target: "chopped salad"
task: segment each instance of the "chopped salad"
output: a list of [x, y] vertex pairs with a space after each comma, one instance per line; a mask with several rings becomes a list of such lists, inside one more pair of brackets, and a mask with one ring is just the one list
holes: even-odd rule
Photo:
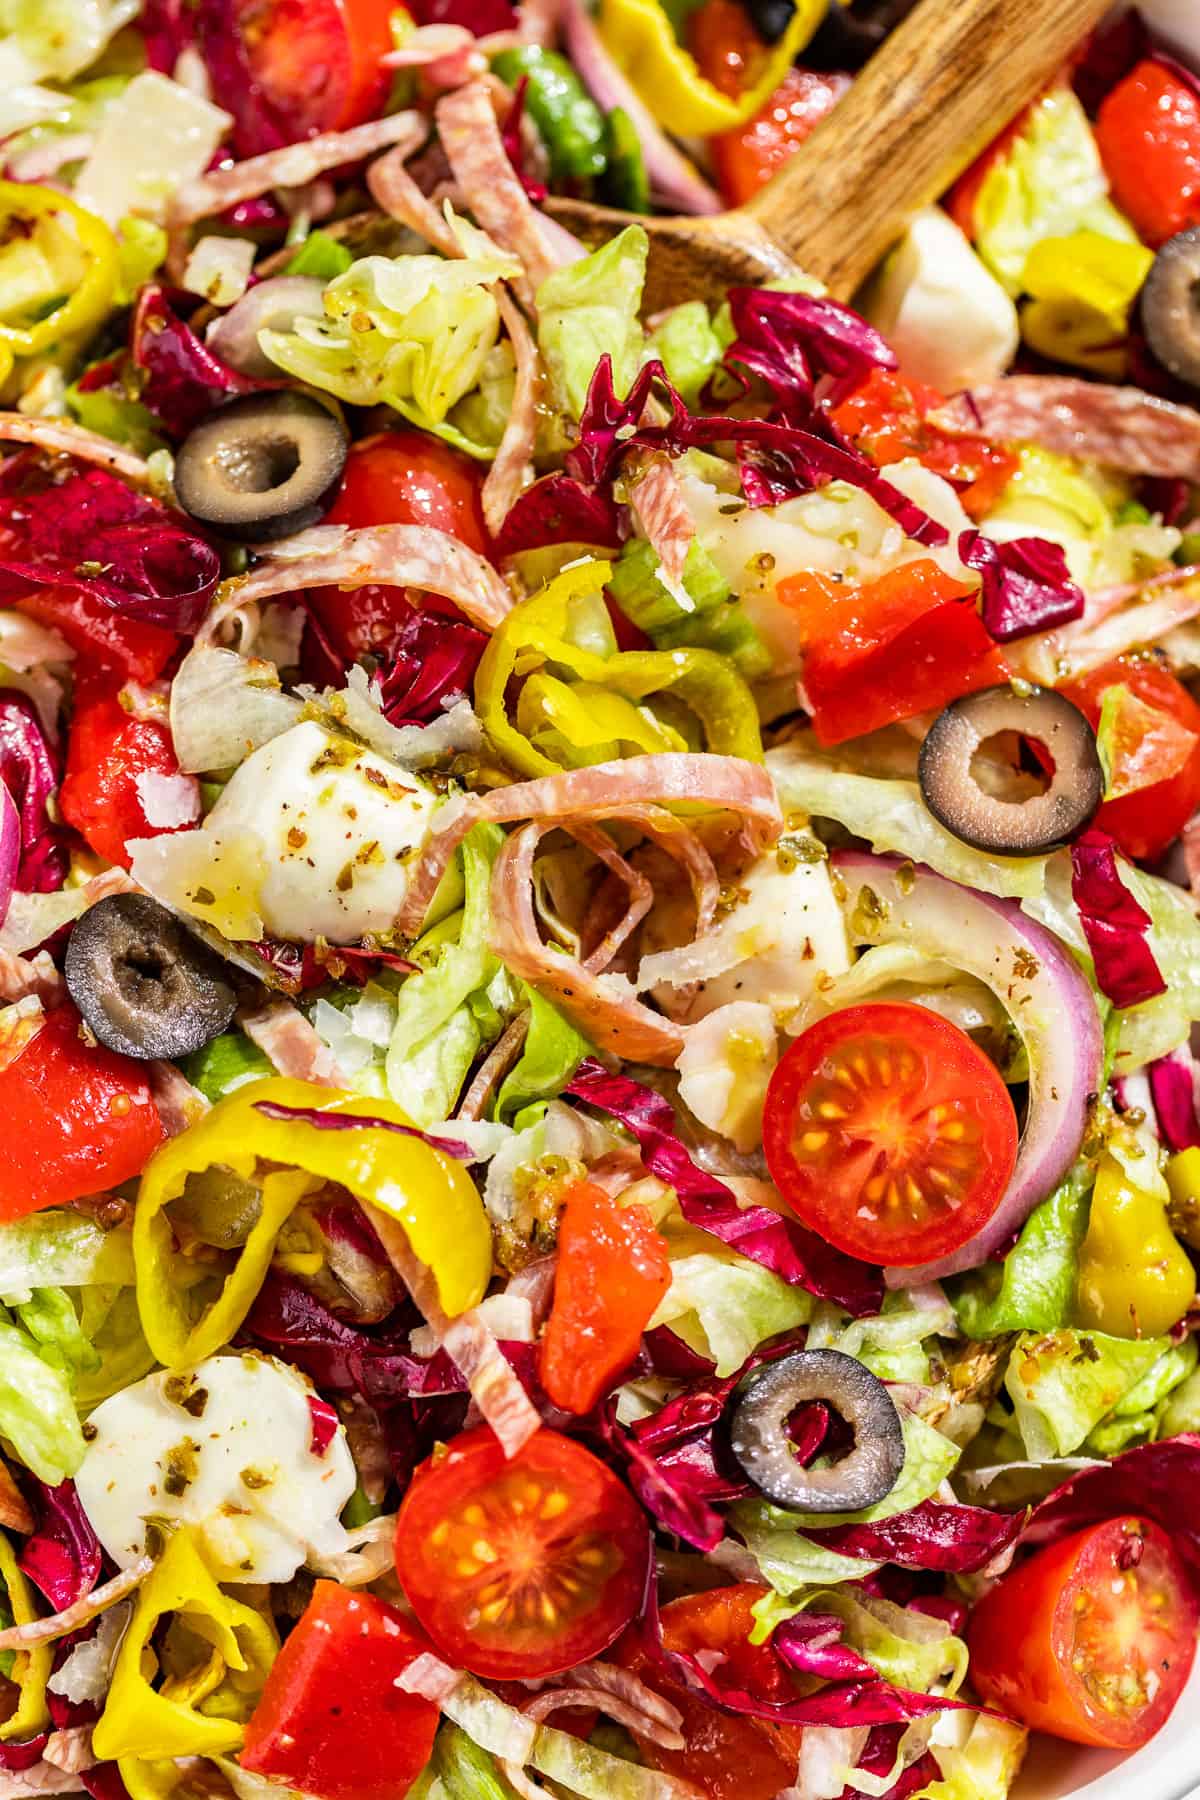
[[[1200, 1069], [1200, 43], [1186, 6], [1110, 23], [904, 237], [850, 308], [804, 275], [643, 316], [650, 209], [705, 214], [747, 198], [794, 153], [909, 9], [895, 0], [431, 0], [57, 0], [1, 7], [0, 505], [0, 1800], [78, 1791], [105, 1800], [837, 1800], [1006, 1800], [1032, 1732], [1122, 1752], [1153, 1738], [1189, 1680], [1200, 1612]], [[630, 222], [585, 245], [555, 208], [557, 198], [623, 207]]]

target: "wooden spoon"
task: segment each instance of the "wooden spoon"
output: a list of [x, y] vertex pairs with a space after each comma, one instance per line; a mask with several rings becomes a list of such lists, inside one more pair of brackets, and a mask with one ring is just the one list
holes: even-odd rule
[[[847, 301], [919, 210], [936, 200], [1051, 78], [1108, 8], [1111, 0], [922, 0], [869, 62], [848, 93], [778, 174], [745, 206], [711, 217], [670, 216], [637, 218], [649, 234], [651, 250], [645, 304], [649, 313], [691, 297], [719, 303], [730, 285], [758, 283], [802, 270], [824, 282], [834, 296]], [[588, 243], [605, 241], [635, 218], [617, 210], [552, 197], [545, 209]]]

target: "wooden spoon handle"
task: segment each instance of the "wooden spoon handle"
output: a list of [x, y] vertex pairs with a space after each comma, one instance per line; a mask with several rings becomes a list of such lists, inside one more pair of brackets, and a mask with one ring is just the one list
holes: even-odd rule
[[989, 142], [1054, 75], [1069, 54], [1108, 9], [1111, 0], [923, 0], [871, 60], [850, 91], [794, 157], [745, 209], [794, 260], [842, 298], [849, 298], [918, 211], [938, 198]]

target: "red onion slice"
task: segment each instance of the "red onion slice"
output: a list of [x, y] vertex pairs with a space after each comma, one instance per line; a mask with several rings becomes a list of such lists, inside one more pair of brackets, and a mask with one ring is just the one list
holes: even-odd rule
[[1030, 1070], [1028, 1115], [1012, 1179], [994, 1215], [972, 1239], [945, 1258], [920, 1266], [885, 1270], [888, 1287], [908, 1287], [974, 1268], [1001, 1249], [1063, 1177], [1079, 1153], [1090, 1104], [1102, 1087], [1103, 1040], [1096, 1002], [1084, 975], [1055, 936], [1025, 915], [1016, 902], [988, 895], [940, 876], [922, 866], [858, 851], [839, 851], [830, 859], [846, 889], [845, 910], [851, 935], [858, 943], [904, 942], [979, 979], [997, 995], [1025, 1044]]
[[7, 914], [15, 883], [22, 849], [21, 821], [15, 804], [6, 784], [0, 780], [0, 926]]
[[232, 307], [209, 326], [205, 340], [208, 347], [235, 369], [257, 379], [280, 378], [281, 373], [260, 348], [258, 334], [263, 327], [281, 331], [291, 330], [298, 317], [320, 318], [324, 316], [323, 300], [324, 284], [316, 277], [294, 276], [275, 276], [252, 286]]

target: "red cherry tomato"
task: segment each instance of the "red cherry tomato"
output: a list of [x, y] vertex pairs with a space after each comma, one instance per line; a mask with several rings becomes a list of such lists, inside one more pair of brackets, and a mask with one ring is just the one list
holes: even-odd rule
[[[341, 488], [325, 522], [356, 528], [396, 523], [427, 525], [447, 533], [482, 555], [491, 554], [480, 498], [483, 474], [479, 464], [430, 434], [414, 429], [398, 429], [363, 439], [350, 448]], [[386, 651], [412, 609], [402, 588], [371, 584], [349, 592], [333, 587], [310, 590], [309, 601], [334, 648], [349, 661], [365, 653]]]
[[[287, 142], [360, 124], [381, 110], [390, 88], [391, 73], [381, 65], [381, 58], [394, 47], [390, 26], [392, 0], [232, 0], [229, 28], [236, 37], [236, 52], [245, 69], [246, 81], [221, 88], [221, 100], [234, 114], [241, 155], [264, 149], [259, 122], [265, 112]], [[201, 34], [214, 64], [217, 60], [212, 30], [201, 23]]]
[[1127, 214], [1145, 241], [1154, 249], [1200, 220], [1200, 96], [1189, 83], [1159, 59], [1150, 58], [1141, 62], [1105, 97], [1094, 130], [1116, 203]]
[[125, 617], [87, 593], [65, 588], [38, 588], [14, 602], [18, 609], [58, 632], [77, 654], [76, 672], [104, 670], [124, 680], [146, 684], [157, 678], [175, 653], [178, 641], [174, 634], [158, 626]]
[[965, 510], [974, 518], [983, 518], [994, 506], [1020, 465], [1014, 453], [976, 437], [947, 435], [928, 423], [925, 415], [944, 400], [935, 389], [896, 372], [874, 369], [867, 381], [831, 412], [834, 423], [879, 468], [913, 455], [956, 488]]
[[919, 1264], [947, 1254], [968, 1241], [996, 1210], [1015, 1165], [1018, 1135], [1013, 1103], [994, 1065], [960, 1028], [921, 1006], [880, 1001], [846, 1008], [820, 1020], [801, 1034], [784, 1055], [768, 1086], [762, 1135], [768, 1167], [780, 1194], [804, 1222], [841, 1250], [870, 1263]]
[[[135, 719], [121, 704], [118, 687], [102, 675], [79, 682], [71, 723], [65, 776], [59, 792], [59, 806], [64, 820], [79, 832], [94, 851], [121, 867], [129, 867], [126, 841], [186, 828], [198, 822], [199, 802], [194, 782], [181, 774], [167, 722]], [[162, 824], [167, 816], [176, 817], [176, 823]]]
[[[1163, 854], [1200, 805], [1200, 740], [1182, 766], [1169, 776], [1102, 804], [1094, 823], [1111, 834], [1129, 856], [1150, 861]], [[1165, 715], [1185, 730], [1200, 735], [1200, 708], [1176, 677], [1153, 657], [1129, 655], [1118, 658], [1065, 685], [1061, 691], [1082, 711], [1094, 728], [1099, 724], [1104, 691], [1111, 686], [1123, 686], [1158, 714]], [[1126, 763], [1137, 758], [1137, 745], [1123, 745]]]
[[1023, 1724], [1080, 1744], [1131, 1751], [1147, 1743], [1166, 1720], [1186, 1683], [1195, 1656], [1198, 1606], [1188, 1575], [1166, 1534], [1157, 1525], [1130, 1516], [1094, 1525], [1034, 1554], [1009, 1572], [974, 1607], [969, 1628], [971, 1678], [982, 1699]]
[[369, 1593], [354, 1593], [322, 1579], [270, 1670], [262, 1696], [247, 1726], [241, 1766], [322, 1800], [391, 1800], [404, 1795], [430, 1758], [440, 1715], [436, 1705], [395, 1685], [398, 1677], [429, 1644], [400, 1611]]
[[[651, 1768], [695, 1784], [710, 1800], [774, 1800], [775, 1795], [795, 1784], [802, 1728], [721, 1713], [701, 1696], [663, 1676], [636, 1634], [630, 1633], [616, 1649], [613, 1660], [644, 1677], [655, 1690], [680, 1709], [685, 1748], [669, 1751], [649, 1740], [637, 1738], [639, 1753]], [[707, 1591], [670, 1602], [660, 1612], [664, 1645], [672, 1651], [719, 1653], [731, 1683], [767, 1701], [787, 1701], [797, 1694], [776, 1657], [767, 1647], [750, 1645], [749, 1636], [755, 1624], [751, 1608], [768, 1590], [756, 1584], [744, 1583]]]
[[85, 1042], [80, 1035], [80, 1017], [73, 1006], [65, 1002], [50, 1013], [36, 1034], [0, 1072], [0, 1116], [4, 1120], [5, 1152], [0, 1161], [0, 1221], [9, 1221], [41, 1209], [102, 1192], [140, 1174], [165, 1135], [143, 1068], [137, 1061]]
[[851, 77], [838, 73], [828, 74], [792, 67], [759, 112], [745, 124], [711, 139], [713, 162], [720, 190], [728, 205], [737, 206], [749, 199], [791, 158], [848, 89]]
[[582, 1182], [570, 1189], [559, 1224], [554, 1300], [541, 1345], [541, 1379], [548, 1396], [559, 1408], [580, 1415], [590, 1411], [637, 1355], [643, 1331], [671, 1282], [667, 1246], [642, 1205], [623, 1206], [596, 1183]]
[[818, 740], [830, 746], [928, 710], [939, 709], [962, 694], [1006, 680], [1006, 668], [975, 606], [976, 590], [945, 574], [935, 562], [922, 559], [894, 569], [868, 585], [836, 584], [823, 575], [805, 571], [778, 583], [777, 599], [794, 615], [804, 649], [803, 692]]
[[510, 1460], [489, 1428], [484, 1426], [460, 1436], [417, 1471], [400, 1508], [395, 1539], [398, 1578], [418, 1620], [448, 1660], [478, 1675], [500, 1679], [538, 1678], [568, 1669], [599, 1654], [616, 1638], [641, 1607], [650, 1552], [649, 1530], [643, 1512], [626, 1487], [596, 1457], [569, 1439], [543, 1428]]

